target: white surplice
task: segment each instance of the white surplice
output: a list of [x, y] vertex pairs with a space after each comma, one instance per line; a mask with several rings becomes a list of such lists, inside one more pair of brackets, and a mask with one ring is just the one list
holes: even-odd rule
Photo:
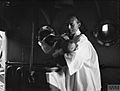
[[96, 52], [94, 48], [90, 42], [84, 34], [82, 34], [80, 38], [80, 40], [81, 41], [77, 42], [78, 46], [77, 50], [70, 54], [66, 54], [64, 55], [67, 65], [67, 69], [60, 74], [56, 72], [47, 73], [47, 79], [48, 83], [49, 83], [57, 88], [61, 91], [100, 91], [101, 89], [101, 79], [99, 66], [98, 57]]

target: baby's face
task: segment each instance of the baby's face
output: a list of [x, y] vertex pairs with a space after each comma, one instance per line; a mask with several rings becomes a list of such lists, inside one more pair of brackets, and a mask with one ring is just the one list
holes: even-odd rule
[[76, 46], [76, 44], [74, 43], [69, 43], [68, 48], [70, 52], [73, 52], [75, 50]]

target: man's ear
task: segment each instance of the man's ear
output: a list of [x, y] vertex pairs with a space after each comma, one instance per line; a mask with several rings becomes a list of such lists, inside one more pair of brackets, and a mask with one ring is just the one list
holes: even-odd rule
[[78, 21], [78, 26], [81, 27], [81, 23], [79, 22]]
[[42, 46], [41, 42], [39, 40], [38, 44], [41, 46]]

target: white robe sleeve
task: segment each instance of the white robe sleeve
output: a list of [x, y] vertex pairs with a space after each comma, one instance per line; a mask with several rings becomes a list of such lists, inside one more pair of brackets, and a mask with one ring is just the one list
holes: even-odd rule
[[67, 61], [67, 67], [68, 65], [70, 75], [72, 75], [80, 69], [85, 61], [89, 59], [90, 59], [91, 53], [90, 55], [90, 50], [87, 44], [87, 42], [84, 43], [80, 45], [78, 42], [78, 49], [72, 53], [71, 54], [67, 54], [63, 55], [65, 56], [66, 63]]

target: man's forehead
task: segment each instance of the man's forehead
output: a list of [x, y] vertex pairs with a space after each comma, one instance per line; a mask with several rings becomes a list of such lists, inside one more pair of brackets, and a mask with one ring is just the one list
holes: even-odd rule
[[70, 20], [70, 23], [77, 22], [78, 22], [78, 19], [76, 17], [72, 17]]

